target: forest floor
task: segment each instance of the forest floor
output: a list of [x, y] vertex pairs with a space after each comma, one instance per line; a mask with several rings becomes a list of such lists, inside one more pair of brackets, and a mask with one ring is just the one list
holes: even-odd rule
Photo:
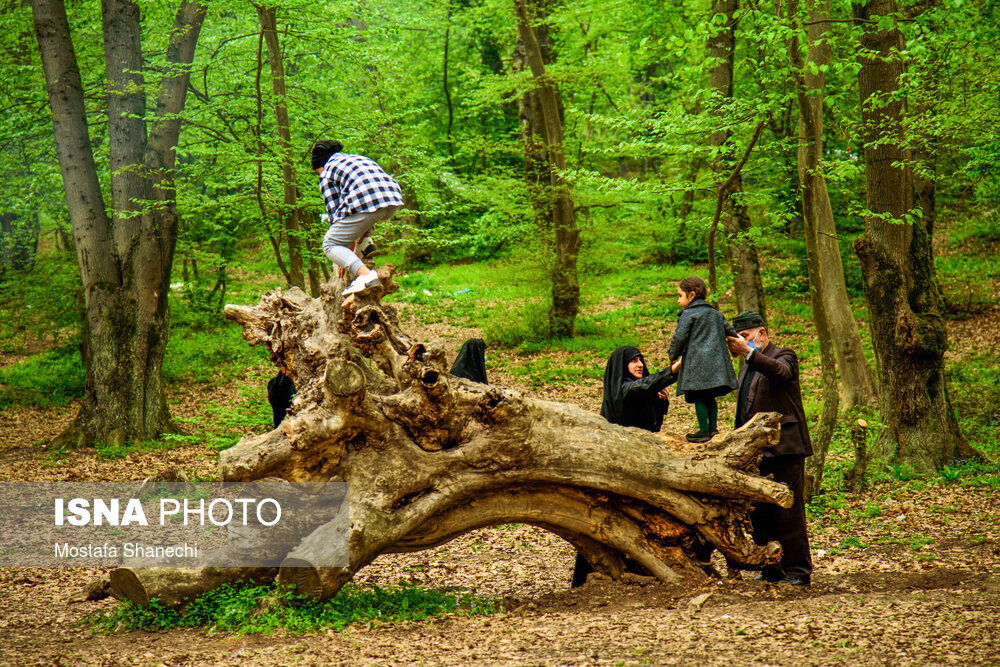
[[[809, 665], [1000, 664], [1000, 503], [995, 476], [984, 481], [882, 478], [858, 493], [821, 495], [809, 510], [815, 569], [812, 587], [777, 586], [744, 578], [707, 581], [698, 587], [676, 588], [638, 578], [616, 583], [596, 575], [581, 589], [568, 588], [575, 551], [558, 537], [531, 526], [512, 525], [481, 529], [428, 552], [384, 556], [358, 574], [357, 584], [392, 585], [404, 580], [428, 588], [449, 588], [503, 600], [501, 613], [476, 617], [440, 616], [427, 621], [362, 625], [312, 634], [236, 635], [192, 629], [99, 636], [80, 623], [84, 617], [117, 604], [112, 600], [72, 604], [70, 596], [103, 572], [97, 569], [0, 568], [0, 665], [362, 665], [407, 664], [646, 665]], [[142, 449], [107, 458], [94, 450], [52, 453], [43, 444], [69, 423], [76, 405], [59, 408], [10, 408], [0, 414], [0, 481], [79, 480], [140, 479], [172, 466], [180, 466], [194, 479], [214, 478], [216, 449], [197, 442], [168, 449]], [[269, 368], [261, 364], [233, 382], [173, 386], [171, 413], [190, 423], [213, 418], [221, 407], [238, 405], [256, 387], [262, 394]], [[489, 350], [490, 381], [542, 398], [566, 401], [597, 412], [600, 399], [599, 374], [583, 373], [577, 382], [534, 383], [516, 371], [516, 351]], [[452, 359], [461, 341], [479, 331], [426, 321], [419, 306], [404, 307], [404, 329], [415, 338], [443, 343]], [[995, 341], [1000, 315], [995, 309], [949, 326], [953, 350], [969, 350], [985, 338]], [[681, 433], [694, 421], [690, 407], [675, 400], [665, 430]], [[532, 362], [573, 365], [566, 352], [552, 351], [529, 354]], [[646, 347], [647, 357], [663, 360], [665, 343]], [[733, 406], [722, 403], [727, 420]]]

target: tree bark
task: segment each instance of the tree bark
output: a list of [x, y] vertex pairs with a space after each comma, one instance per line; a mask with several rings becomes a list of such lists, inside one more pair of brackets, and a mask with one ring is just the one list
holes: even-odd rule
[[[789, 43], [789, 56], [794, 75], [799, 114], [797, 161], [808, 263], [816, 265], [810, 268], [811, 301], [819, 301], [828, 330], [826, 337], [834, 352], [840, 372], [846, 407], [851, 408], [862, 405], [875, 407], [877, 400], [877, 386], [875, 378], [865, 358], [863, 346], [847, 293], [833, 212], [821, 166], [823, 146], [823, 92], [825, 85], [825, 72], [821, 70], [830, 62], [829, 31], [829, 2], [808, 0], [808, 62], [817, 65], [818, 74], [803, 63], [798, 36], [794, 34]], [[798, 0], [788, 3], [788, 15], [792, 26], [799, 26]]]
[[563, 141], [562, 105], [557, 88], [546, 70], [546, 61], [550, 59], [549, 50], [543, 46], [538, 33], [548, 34], [543, 25], [535, 26], [534, 22], [541, 10], [533, 0], [515, 0], [519, 40], [524, 59], [532, 73], [536, 88], [527, 93], [522, 103], [522, 125], [526, 146], [526, 175], [533, 208], [542, 225], [542, 237], [552, 234], [554, 257], [551, 271], [552, 281], [549, 332], [552, 337], [566, 337], [574, 335], [576, 317], [579, 311], [579, 284], [577, 272], [577, 257], [581, 241], [575, 219], [575, 210], [569, 186], [560, 174], [565, 168]]
[[865, 216], [865, 233], [853, 244], [861, 263], [878, 372], [882, 418], [887, 428], [880, 442], [881, 457], [905, 462], [918, 471], [932, 471], [956, 459], [977, 455], [961, 435], [949, 399], [943, 370], [947, 340], [928, 231], [914, 210], [912, 179], [902, 135], [903, 101], [896, 96], [904, 69], [898, 53], [903, 43], [898, 29], [879, 30], [873, 17], [895, 15], [895, 0], [873, 0], [855, 7], [855, 16], [862, 21], [859, 81], [862, 116], [868, 211]]
[[[288, 280], [290, 285], [306, 290], [302, 246], [302, 222], [305, 213], [298, 204], [299, 192], [294, 165], [293, 151], [291, 143], [289, 114], [287, 104], [284, 65], [277, 31], [276, 8], [255, 4], [267, 50], [270, 69], [282, 174], [283, 196], [283, 205], [279, 207], [279, 220], [284, 231], [288, 252]], [[316, 282], [311, 281], [313, 286], [318, 289]], [[317, 296], [319, 292], [313, 292], [313, 296]]]
[[[700, 561], [707, 543], [744, 569], [758, 569], [781, 558], [778, 544], [756, 545], [747, 532], [750, 504], [767, 501], [789, 507], [793, 501], [789, 488], [756, 474], [762, 452], [779, 441], [778, 413], [761, 414], [742, 428], [697, 449], [636, 429], [624, 428], [572, 406], [529, 398], [517, 392], [449, 376], [442, 349], [411, 340], [398, 327], [396, 311], [380, 299], [396, 289], [391, 265], [378, 268], [382, 285], [363, 296], [342, 301], [337, 288], [327, 284], [320, 299], [312, 299], [297, 289], [265, 295], [256, 307], [226, 306], [226, 316], [240, 324], [249, 343], [266, 345], [279, 369], [294, 380], [298, 391], [284, 421], [270, 433], [246, 438], [220, 456], [220, 475], [226, 482], [276, 478], [292, 481], [345, 481], [350, 510], [349, 567], [320, 567], [338, 546], [332, 521], [306, 531], [285, 559], [276, 579], [316, 598], [328, 598], [379, 554], [431, 548], [478, 527], [518, 521], [550, 529], [581, 549], [598, 570], [618, 577], [627, 556], [664, 582], [707, 578]], [[215, 570], [131, 567], [111, 575], [119, 595], [142, 604], [152, 596], [178, 603], [220, 582]]]
[[[819, 166], [822, 155], [822, 93], [825, 75], [811, 75], [803, 65], [797, 33], [793, 32], [788, 47], [799, 110], [799, 144], [797, 155], [801, 202], [804, 223], [811, 308], [821, 355], [821, 385], [822, 407], [818, 424], [812, 431], [813, 454], [806, 462], [805, 497], [809, 499], [821, 490], [826, 458], [838, 414], [840, 402], [837, 381], [837, 361], [834, 336], [824, 291], [838, 289], [836, 270], [839, 270], [839, 286], [846, 304], [846, 290], [836, 240], [825, 237], [819, 231], [822, 224], [833, 230], [832, 210]], [[809, 60], [823, 65], [829, 61], [829, 46], [823, 40], [826, 24], [811, 24], [809, 28]], [[790, 0], [787, 9], [790, 24], [794, 31], [798, 29], [798, 0]], [[811, 22], [829, 14], [826, 7], [816, 8], [814, 0], [807, 0]], [[835, 258], [834, 274], [824, 272]], [[833, 244], [822, 244], [824, 238]], [[835, 255], [826, 254], [832, 249]]]
[[[147, 139], [138, 6], [127, 0], [106, 0], [103, 5], [108, 95], [108, 140], [111, 171], [112, 219], [107, 217], [88, 134], [83, 92], [64, 5], [60, 0], [38, 0], [32, 4], [36, 33], [47, 82], [57, 148], [84, 289], [83, 355], [86, 371], [84, 400], [76, 419], [57, 440], [72, 445], [101, 441], [113, 444], [156, 437], [171, 426], [162, 388], [162, 361], [167, 339], [167, 297], [178, 223], [171, 174], [180, 125], [176, 116], [183, 108], [188, 78], [186, 71], [164, 78], [157, 101], [156, 118]], [[178, 11], [168, 45], [167, 62], [182, 65], [190, 64], [205, 10], [201, 4], [184, 2]]]
[[[726, 234], [725, 252], [733, 275], [735, 293], [738, 311], [751, 310], [758, 312], [766, 320], [766, 307], [757, 248], [748, 235], [752, 225], [748, 209], [740, 200], [742, 189], [742, 179], [737, 179], [727, 193], [719, 193], [724, 199], [723, 227]], [[710, 76], [710, 88], [717, 101], [713, 114], [719, 116], [723, 114], [726, 103], [733, 97], [733, 86], [736, 20], [734, 16], [738, 5], [737, 0], [716, 0], [714, 12], [724, 18], [724, 23], [709, 40], [709, 52], [714, 64]], [[720, 149], [715, 165], [717, 180], [722, 181], [734, 161], [733, 149], [729, 147]], [[731, 134], [728, 130], [721, 130], [711, 134], [710, 143], [713, 147], [723, 147]], [[714, 262], [715, 258], [710, 256], [709, 261]]]

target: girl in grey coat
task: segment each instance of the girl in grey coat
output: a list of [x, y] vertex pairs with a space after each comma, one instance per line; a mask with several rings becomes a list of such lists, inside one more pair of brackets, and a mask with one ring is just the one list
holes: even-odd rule
[[726, 341], [726, 335], [734, 336], [736, 332], [721, 313], [706, 302], [707, 286], [700, 277], [693, 276], [683, 279], [678, 286], [678, 303], [683, 309], [669, 349], [669, 357], [672, 363], [683, 356], [678, 382], [678, 395], [683, 394], [687, 403], [694, 403], [698, 422], [698, 432], [686, 434], [687, 439], [692, 442], [706, 442], [718, 433], [717, 426], [718, 409], [716, 397], [727, 394], [736, 388], [737, 383]]

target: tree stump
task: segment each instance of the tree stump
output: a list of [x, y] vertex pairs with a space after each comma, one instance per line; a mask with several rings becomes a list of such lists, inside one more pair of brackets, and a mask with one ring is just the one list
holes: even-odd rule
[[[336, 546], [328, 537], [329, 525], [322, 525], [303, 537], [277, 570], [276, 579], [316, 599], [329, 598], [379, 554], [429, 549], [476, 528], [514, 522], [533, 524], [555, 532], [578, 548], [599, 572], [618, 578], [627, 556], [665, 583], [706, 578], [705, 547], [717, 548], [732, 566], [753, 570], [780, 560], [780, 545], [757, 546], [749, 536], [749, 510], [755, 501], [791, 506], [794, 498], [786, 486], [759, 476], [757, 467], [763, 450], [778, 443], [778, 414], [760, 414], [739, 430], [699, 447], [671, 441], [639, 429], [620, 427], [574, 406], [531, 398], [511, 390], [450, 376], [441, 348], [412, 340], [400, 330], [395, 309], [381, 299], [396, 290], [391, 265], [378, 268], [382, 286], [342, 300], [337, 284], [326, 284], [316, 299], [295, 288], [266, 294], [256, 307], [226, 306], [225, 316], [241, 325], [249, 343], [266, 345], [274, 362], [299, 388], [285, 421], [269, 433], [245, 438], [219, 456], [223, 481], [248, 481], [274, 476], [291, 482], [346, 481], [350, 508], [349, 567], [317, 567]], [[222, 583], [218, 568], [201, 577], [186, 568], [131, 568], [118, 595], [145, 604], [153, 596], [178, 607], [199, 592]], [[234, 568], [232, 580], [247, 574]], [[254, 579], [273, 574], [254, 572]]]

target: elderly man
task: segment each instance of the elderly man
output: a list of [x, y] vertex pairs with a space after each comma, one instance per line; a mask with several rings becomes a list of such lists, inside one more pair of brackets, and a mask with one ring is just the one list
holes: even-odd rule
[[804, 504], [804, 459], [813, 453], [800, 393], [798, 359], [793, 349], [777, 347], [770, 342], [764, 320], [757, 312], [743, 311], [731, 322], [740, 337], [726, 337], [730, 353], [746, 360], [738, 378], [738, 393], [735, 426], [739, 428], [759, 412], [777, 412], [782, 414], [780, 443], [764, 454], [759, 471], [763, 476], [772, 475], [774, 480], [788, 485], [794, 496], [794, 505], [787, 509], [768, 503], [758, 503], [751, 515], [754, 541], [763, 545], [770, 541], [778, 541], [784, 551], [779, 567], [766, 567], [758, 578], [772, 582], [809, 586], [812, 569]]

